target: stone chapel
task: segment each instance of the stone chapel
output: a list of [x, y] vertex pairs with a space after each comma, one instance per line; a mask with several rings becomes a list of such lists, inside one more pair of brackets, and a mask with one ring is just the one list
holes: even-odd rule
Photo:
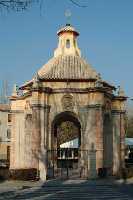
[[37, 179], [45, 180], [50, 178], [65, 177], [95, 178], [103, 174], [116, 176], [120, 175], [121, 169], [125, 166], [124, 159], [125, 147], [124, 143], [125, 135], [125, 105], [126, 97], [120, 87], [116, 93], [116, 87], [103, 80], [100, 75], [95, 69], [82, 58], [80, 50], [77, 43], [77, 39], [79, 32], [68, 23], [66, 26], [60, 29], [57, 33], [59, 39], [57, 48], [55, 49], [53, 57], [39, 69], [35, 76], [17, 89], [15, 86], [11, 98], [11, 113], [12, 117], [11, 138], [10, 167], [11, 175], [19, 179], [23, 178], [28, 179]]

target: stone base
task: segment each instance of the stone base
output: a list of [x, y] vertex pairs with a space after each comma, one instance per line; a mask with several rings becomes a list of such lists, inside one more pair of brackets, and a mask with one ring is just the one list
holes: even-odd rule
[[10, 176], [9, 169], [8, 167], [0, 167], [0, 181], [9, 179]]
[[98, 177], [101, 178], [106, 178], [107, 176], [107, 168], [103, 168], [105, 167], [101, 168], [98, 168]]
[[37, 177], [37, 169], [33, 168], [29, 168], [31, 169], [10, 169], [10, 178], [14, 180], [39, 180], [39, 177]]

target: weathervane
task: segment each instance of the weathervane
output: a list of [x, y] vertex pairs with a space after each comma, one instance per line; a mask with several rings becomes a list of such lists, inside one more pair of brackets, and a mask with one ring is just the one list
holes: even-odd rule
[[70, 9], [67, 9], [65, 12], [65, 16], [67, 20], [67, 24], [70, 24], [70, 20], [72, 15]]

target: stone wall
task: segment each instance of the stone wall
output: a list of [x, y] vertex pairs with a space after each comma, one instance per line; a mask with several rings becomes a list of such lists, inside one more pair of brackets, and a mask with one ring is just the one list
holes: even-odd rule
[[[44, 85], [51, 88], [44, 88], [40, 90], [38, 85], [32, 91], [31, 95], [20, 100], [13, 101], [12, 106], [12, 113], [13, 117], [12, 126], [12, 136], [11, 159], [11, 163], [10, 170], [22, 170], [34, 168], [35, 169], [40, 170], [40, 176], [44, 181], [46, 178], [47, 171], [46, 154], [47, 150], [52, 148], [51, 143], [53, 131], [52, 128], [52, 124], [56, 116], [61, 113], [70, 111], [78, 120], [81, 126], [81, 150], [88, 150], [88, 156], [82, 156], [82, 165], [85, 165], [86, 173], [90, 173], [92, 166], [96, 168], [92, 170], [97, 172], [99, 168], [107, 167], [111, 172], [113, 164], [113, 170], [114, 174], [118, 172], [120, 164], [120, 155], [123, 159], [123, 154], [120, 154], [120, 144], [123, 148], [123, 143], [120, 143], [120, 123], [118, 115], [110, 115], [110, 121], [104, 119], [105, 112], [109, 111], [111, 113], [112, 108], [107, 106], [107, 100], [103, 91], [102, 92], [98, 89], [94, 90], [86, 90], [87, 87], [93, 85], [93, 83], [86, 83], [88, 82], [78, 83], [46, 82]], [[112, 96], [109, 96], [110, 104], [111, 105], [111, 100]], [[93, 166], [90, 159], [92, 156]]]

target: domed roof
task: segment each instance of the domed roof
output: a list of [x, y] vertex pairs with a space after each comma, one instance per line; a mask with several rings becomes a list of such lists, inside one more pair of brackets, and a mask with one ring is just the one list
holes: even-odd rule
[[48, 61], [48, 63], [43, 66], [38, 72], [39, 78], [42, 79], [91, 79], [96, 78], [98, 74], [97, 73], [84, 59], [78, 56], [74, 55], [61, 55], [57, 57], [54, 57]]
[[19, 88], [24, 89], [28, 87], [34, 83], [34, 85], [40, 81], [38, 80], [44, 80], [52, 81], [50, 80], [56, 81], [60, 80], [64, 81], [71, 80], [79, 80], [77, 81], [94, 79], [102, 81], [104, 85], [113, 89], [115, 89], [114, 87], [103, 81], [102, 80], [98, 73], [93, 69], [91, 65], [86, 62], [81, 56], [81, 52], [79, 48], [78, 47], [77, 40], [77, 36], [80, 34], [69, 24], [62, 28], [58, 31], [59, 40], [58, 45], [54, 52], [54, 56], [44, 65], [42, 67], [36, 74], [33, 78], [33, 79], [27, 82]]
[[98, 75], [94, 69], [81, 57], [81, 52], [79, 48], [78, 47], [77, 40], [77, 36], [80, 34], [69, 24], [66, 25], [66, 26], [60, 29], [57, 33], [59, 37], [59, 40], [58, 45], [54, 52], [54, 57], [47, 62], [38, 72], [39, 78], [42, 79], [47, 80], [45, 79], [51, 80], [49, 79], [56, 80], [65, 80], [72, 79], [76, 80], [87, 79], [96, 79]]

